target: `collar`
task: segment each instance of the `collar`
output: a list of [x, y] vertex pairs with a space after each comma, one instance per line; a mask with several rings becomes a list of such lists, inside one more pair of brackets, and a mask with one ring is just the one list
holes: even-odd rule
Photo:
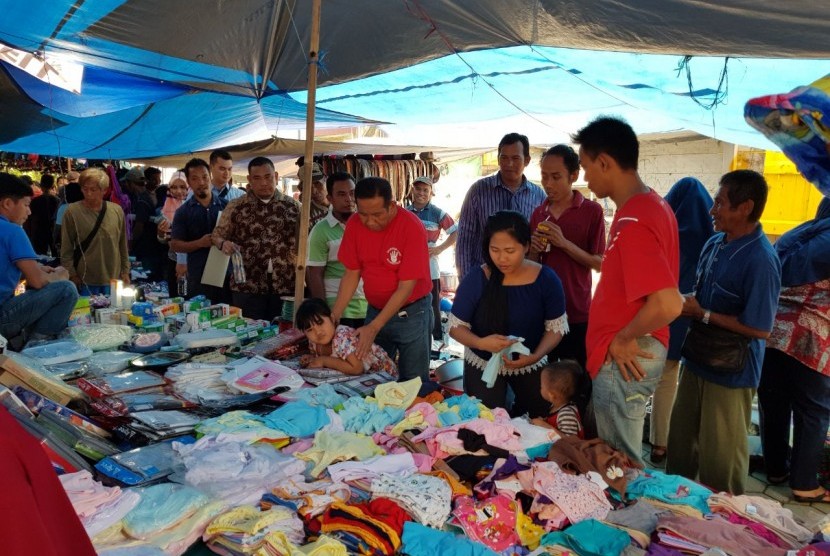
[[[201, 204], [196, 197], [194, 193], [193, 195], [182, 204], [184, 205], [196, 205], [203, 208]], [[219, 199], [217, 194], [215, 191], [211, 191], [211, 202], [209, 206], [219, 205]]]
[[730, 258], [736, 254], [745, 247], [761, 238], [763, 235], [763, 230], [762, 226], [759, 222], [753, 231], [729, 242], [725, 242], [726, 234], [721, 231], [721, 236], [718, 241], [722, 248], [727, 249], [733, 252]]
[[406, 209], [416, 213], [419, 213], [425, 211], [431, 207], [432, 203], [428, 202], [423, 208], [419, 209], [413, 204], [408, 205]]
[[331, 228], [336, 228], [334, 227], [340, 226], [345, 229], [345, 224], [337, 219], [333, 214], [331, 207], [330, 206], [326, 216], [322, 219], [327, 222]]
[[[572, 208], [578, 208], [582, 205], [585, 200], [584, 196], [577, 190], [572, 190], [574, 194], [571, 201], [571, 204], [565, 209], [566, 211]], [[550, 199], [546, 199], [545, 202], [546, 207], [550, 208], [551, 204]]]
[[[504, 184], [501, 177], [501, 172], [499, 171], [496, 175], [496, 186], [499, 186], [511, 192], [513, 192], [509, 187]], [[517, 194], [520, 190], [529, 188], [529, 182], [524, 174], [522, 174], [522, 179], [521, 183], [516, 190]]]
[[10, 223], [11, 223], [8, 219], [8, 218], [1, 214], [0, 215], [0, 220]]
[[224, 184], [220, 187], [218, 187], [211, 183], [211, 187], [213, 191], [217, 193], [217, 194], [220, 193], [227, 188], [229, 189], [230, 187], [228, 183]]

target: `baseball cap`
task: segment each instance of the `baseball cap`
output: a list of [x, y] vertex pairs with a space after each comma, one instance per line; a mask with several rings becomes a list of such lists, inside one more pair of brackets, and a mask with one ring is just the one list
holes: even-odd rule
[[432, 186], [434, 185], [433, 180], [431, 177], [425, 176], [422, 176], [415, 178], [412, 183], [412, 185], [413, 185], [420, 182]]
[[132, 181], [137, 182], [146, 181], [143, 169], [139, 166], [133, 166], [124, 176], [124, 181]]

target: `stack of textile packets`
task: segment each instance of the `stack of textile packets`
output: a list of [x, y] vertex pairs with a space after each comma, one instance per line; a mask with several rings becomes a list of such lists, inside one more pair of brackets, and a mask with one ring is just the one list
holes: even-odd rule
[[532, 424], [525, 418], [512, 418], [502, 409], [490, 410], [465, 394], [445, 399], [438, 392], [419, 399], [420, 381], [379, 384], [370, 397], [345, 397], [329, 384], [292, 392], [290, 401], [267, 413], [232, 411], [196, 424], [197, 438], [175, 440], [143, 465], [166, 470], [153, 476], [156, 484], [134, 488], [105, 488], [86, 474], [67, 475], [61, 480], [101, 554], [180, 554], [199, 539], [212, 552], [225, 555], [428, 555], [452, 553], [480, 556], [546, 554], [672, 554], [676, 550], [699, 555], [716, 546], [730, 554], [782, 554], [809, 541], [813, 535], [776, 502], [717, 494], [690, 480], [653, 471], [642, 471], [627, 457], [600, 440], [584, 440]]

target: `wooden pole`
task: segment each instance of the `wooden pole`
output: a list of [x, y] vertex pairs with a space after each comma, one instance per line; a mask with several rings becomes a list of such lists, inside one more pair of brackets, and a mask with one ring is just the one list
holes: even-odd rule
[[302, 301], [304, 296], [305, 277], [308, 248], [309, 225], [312, 194], [312, 174], [314, 147], [315, 113], [318, 62], [319, 58], [319, 45], [321, 0], [313, 0], [312, 7], [312, 24], [309, 54], [307, 103], [306, 141], [304, 159], [302, 170], [303, 190], [301, 194], [301, 201], [302, 205], [298, 243], [296, 267], [296, 277], [294, 314]]

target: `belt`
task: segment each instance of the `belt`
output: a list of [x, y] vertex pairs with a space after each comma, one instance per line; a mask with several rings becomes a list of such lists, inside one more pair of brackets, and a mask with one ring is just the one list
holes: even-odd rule
[[[398, 313], [404, 311], [423, 300], [427, 297], [426, 296], [431, 294], [431, 291], [430, 294], [425, 295], [399, 308]], [[378, 311], [382, 311], [382, 308], [378, 308], [373, 306], [372, 307]]]

